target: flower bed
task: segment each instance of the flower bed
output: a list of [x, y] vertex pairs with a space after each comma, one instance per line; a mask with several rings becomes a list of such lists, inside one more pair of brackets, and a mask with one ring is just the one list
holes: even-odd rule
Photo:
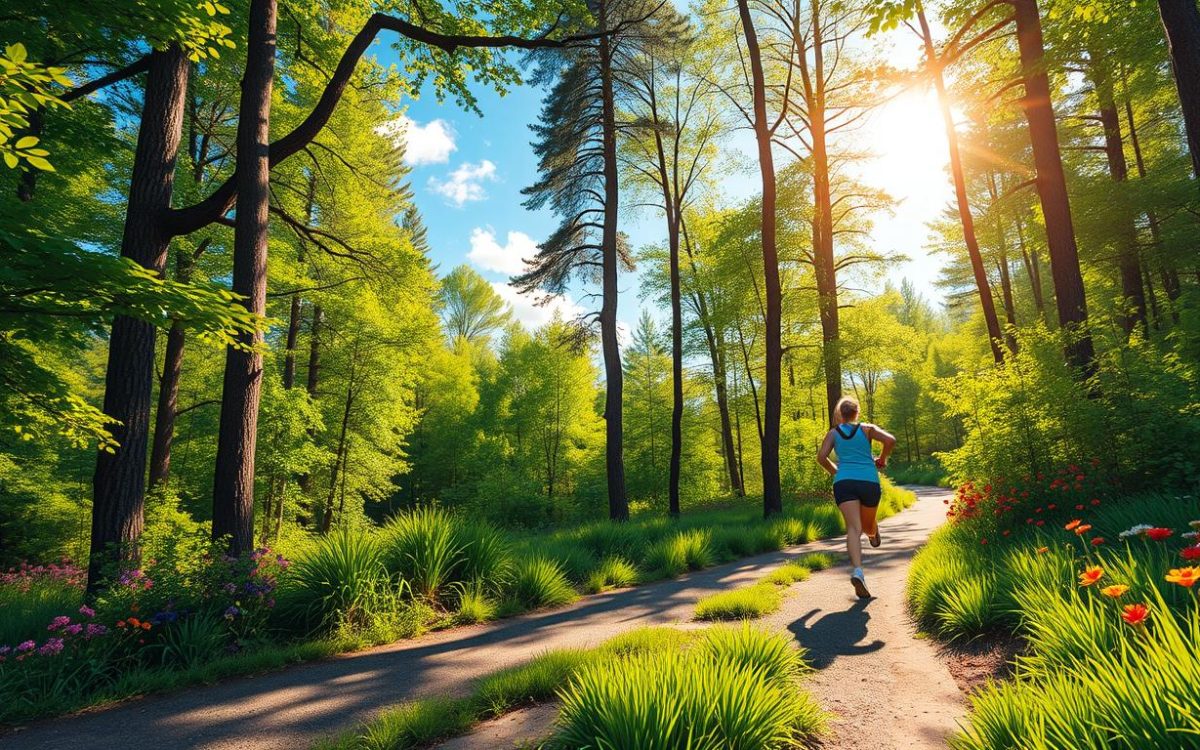
[[1196, 498], [1171, 495], [1122, 496], [1112, 482], [1075, 466], [1038, 478], [963, 485], [950, 505], [950, 521], [916, 557], [910, 574], [908, 600], [921, 626], [948, 640], [970, 639], [1001, 630], [1017, 634], [1027, 642], [1027, 654], [1017, 657], [1014, 680], [987, 685], [972, 695], [970, 717], [951, 747], [972, 749], [1015, 747], [1132, 748], [1197, 746], [1198, 721], [1193, 708], [1200, 704], [1200, 608], [1196, 594], [1200, 568], [1192, 565], [1200, 513]]

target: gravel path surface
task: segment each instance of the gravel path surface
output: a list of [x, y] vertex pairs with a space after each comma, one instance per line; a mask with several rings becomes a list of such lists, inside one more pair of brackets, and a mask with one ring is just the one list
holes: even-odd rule
[[[409, 697], [436, 694], [464, 694], [475, 677], [522, 662], [548, 649], [593, 646], [618, 633], [638, 626], [688, 622], [696, 600], [708, 594], [753, 581], [788, 558], [812, 551], [842, 549], [835, 539], [733, 562], [673, 580], [584, 598], [570, 607], [440, 633], [271, 673], [128, 702], [107, 710], [40, 722], [0, 737], [0, 748], [72, 750], [82, 747], [127, 748], [153, 745], [172, 748], [297, 750]], [[876, 600], [855, 600], [844, 564], [798, 585], [782, 611], [762, 622], [792, 630], [821, 670], [809, 684], [819, 699], [838, 716], [828, 748], [937, 748], [962, 711], [962, 698], [931, 644], [914, 639], [903, 605], [904, 578], [910, 556], [943, 518], [942, 490], [918, 490], [920, 500], [913, 508], [883, 522], [884, 548], [869, 552], [867, 579]]]

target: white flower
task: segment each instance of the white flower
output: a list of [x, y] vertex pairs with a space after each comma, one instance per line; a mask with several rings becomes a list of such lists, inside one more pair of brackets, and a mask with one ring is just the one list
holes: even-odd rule
[[1127, 539], [1141, 534], [1154, 527], [1148, 524], [1138, 524], [1125, 531], [1120, 532], [1118, 535], [1120, 539]]
[[1200, 531], [1192, 531], [1190, 532], [1186, 532], [1180, 535], [1183, 537], [1181, 538], [1192, 539], [1200, 538]]

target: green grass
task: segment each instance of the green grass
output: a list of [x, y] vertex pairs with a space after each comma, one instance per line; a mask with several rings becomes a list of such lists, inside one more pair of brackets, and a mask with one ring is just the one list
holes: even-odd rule
[[603, 747], [648, 750], [683, 748], [792, 748], [799, 741], [816, 735], [824, 728], [825, 713], [794, 683], [801, 657], [786, 637], [778, 634], [732, 635], [721, 632], [717, 639], [707, 634], [691, 649], [655, 654], [639, 654], [620, 660], [599, 660], [584, 667], [560, 693], [559, 731], [547, 746], [551, 748]]
[[[0, 689], [0, 722], [29, 719], [237, 674], [405, 638], [434, 627], [480, 622], [537, 608], [562, 606], [574, 600], [580, 591], [595, 592], [671, 577], [726, 561], [840, 533], [842, 519], [829, 500], [787, 502], [784, 515], [763, 521], [759, 502], [749, 499], [687, 512], [680, 520], [640, 515], [623, 524], [600, 522], [539, 534], [517, 535], [443, 510], [428, 508], [405, 512], [379, 530], [342, 531], [293, 546], [303, 551], [280, 581], [276, 607], [261, 638], [282, 640], [281, 645], [253, 645], [238, 657], [207, 657], [203, 632], [178, 634], [183, 642], [158, 646], [170, 668], [132, 664], [103, 665], [103, 678], [84, 685], [48, 685], [42, 698], [13, 701], [7, 689]], [[0, 587], [0, 629], [9, 645], [30, 637], [44, 639], [49, 618], [78, 609], [79, 593], [73, 589], [34, 592], [26, 596]], [[911, 495], [885, 485], [885, 510], [889, 513], [911, 501]], [[821, 564], [804, 562], [804, 566], [817, 570]]]
[[[474, 724], [532, 703], [561, 699], [560, 731], [546, 748], [606, 747], [773, 748], [795, 748], [795, 742], [821, 732], [826, 716], [798, 686], [795, 679], [807, 670], [802, 653], [787, 636], [745, 627], [713, 628], [701, 633], [681, 631], [666, 627], [643, 628], [620, 634], [594, 649], [550, 651], [524, 664], [498, 671], [477, 681], [469, 696], [454, 698], [435, 696], [402, 703], [362, 726], [317, 744], [321, 750], [368, 750], [423, 747], [469, 731]], [[679, 738], [680, 728], [669, 718], [680, 710], [697, 723], [696, 744], [662, 744]]]
[[782, 603], [782, 594], [777, 586], [769, 582], [757, 584], [706, 596], [697, 603], [695, 610], [695, 619], [705, 621], [749, 619], [756, 618], [778, 611]]
[[[915, 559], [909, 577], [907, 599], [921, 627], [946, 640], [969, 639], [995, 630], [1018, 634], [1027, 644], [1012, 680], [987, 685], [972, 694], [970, 712], [962, 731], [951, 739], [950, 746], [962, 750], [1069, 747], [1090, 750], [1200, 747], [1200, 659], [1200, 609], [1193, 591], [1163, 581], [1167, 569], [1183, 565], [1177, 555], [1183, 542], [1117, 541], [1118, 531], [1141, 522], [1182, 530], [1198, 513], [1194, 502], [1180, 502], [1158, 495], [1121, 498], [1081, 513], [1108, 542], [1097, 549], [1061, 528], [1022, 530], [1001, 544], [981, 545], [970, 524], [955, 524], [938, 531]], [[1145, 603], [1150, 613], [1145, 626], [1134, 627], [1120, 620], [1123, 604]], [[1092, 564], [1105, 570], [1100, 583], [1092, 588], [1078, 586], [1077, 573]], [[1105, 596], [1097, 589], [1117, 582], [1131, 587], [1119, 600]]]
[[798, 560], [791, 560], [773, 571], [761, 580], [779, 586], [789, 586], [795, 583], [805, 581], [810, 577], [812, 570], [804, 565]]

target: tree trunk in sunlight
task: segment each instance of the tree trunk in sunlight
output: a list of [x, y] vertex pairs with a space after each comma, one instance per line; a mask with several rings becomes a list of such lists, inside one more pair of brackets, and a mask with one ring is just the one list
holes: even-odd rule
[[957, 207], [964, 235], [964, 239], [984, 318], [990, 346], [994, 359], [998, 364], [1003, 361], [1002, 334], [989, 282], [977, 239], [974, 223], [970, 208], [957, 134], [946, 90], [940, 61], [935, 51], [932, 36], [923, 7], [918, 3], [917, 14], [925, 49], [926, 59], [936, 92], [942, 116], [948, 144], [948, 150], [955, 191]]
[[762, 189], [762, 221], [761, 234], [764, 269], [765, 310], [764, 327], [765, 370], [761, 460], [763, 480], [763, 513], [768, 517], [782, 512], [781, 482], [779, 460], [782, 349], [781, 336], [781, 294], [776, 231], [776, 180], [770, 133], [767, 120], [765, 79], [758, 39], [749, 8], [748, 0], [738, 0], [738, 8], [752, 73], [754, 131], [757, 145]]
[[1065, 354], [1068, 363], [1086, 377], [1094, 373], [1094, 347], [1088, 325], [1088, 312], [1075, 235], [1046, 68], [1042, 31], [1036, 0], [1009, 0], [1014, 8], [1022, 75], [1025, 89], [1022, 105], [1028, 125], [1037, 177], [1037, 187], [1044, 218], [1059, 324], [1069, 332]]
[[[276, 0], [251, 0], [246, 65], [242, 81], [237, 138], [237, 195], [232, 288], [251, 312], [265, 315], [268, 239], [269, 175], [269, 123], [276, 52]], [[254, 482], [257, 426], [263, 371], [261, 331], [251, 335], [240, 335], [240, 343], [248, 348], [228, 348], [226, 355], [213, 491], [212, 538], [218, 540], [229, 537], [229, 554], [238, 555], [253, 549]]]

